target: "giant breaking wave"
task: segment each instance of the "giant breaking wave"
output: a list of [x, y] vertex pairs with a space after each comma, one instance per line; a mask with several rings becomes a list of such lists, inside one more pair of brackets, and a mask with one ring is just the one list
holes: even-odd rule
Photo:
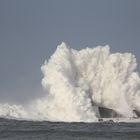
[[134, 55], [130, 53], [110, 53], [110, 49], [109, 46], [99, 46], [95, 48], [86, 48], [79, 51], [73, 49], [69, 47], [64, 43], [60, 44], [54, 53], [47, 62], [47, 59], [41, 68], [44, 75], [42, 82], [43, 87], [46, 89], [46, 94], [44, 97], [31, 102], [28, 106], [24, 106], [4, 104], [0, 104], [0, 117], [11, 117], [15, 118], [40, 120], [59, 121], [72, 121], [76, 122], [78, 121], [91, 122], [96, 121], [101, 117], [123, 117], [130, 118], [139, 116], [140, 108], [140, 78], [138, 72], [136, 72], [137, 65], [136, 60]]

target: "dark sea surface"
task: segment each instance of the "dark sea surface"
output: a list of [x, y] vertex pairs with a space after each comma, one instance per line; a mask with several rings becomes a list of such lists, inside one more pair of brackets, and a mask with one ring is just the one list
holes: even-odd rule
[[117, 123], [111, 122], [91, 123], [72, 123], [54, 122], [50, 122], [44, 121], [40, 122], [30, 121], [21, 121], [5, 119], [0, 119], [0, 140], [106, 140], [110, 139], [113, 140], [140, 140], [140, 123]]

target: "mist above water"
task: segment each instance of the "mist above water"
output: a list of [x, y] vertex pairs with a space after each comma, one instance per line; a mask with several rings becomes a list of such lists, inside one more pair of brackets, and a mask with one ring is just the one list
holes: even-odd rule
[[136, 72], [137, 66], [136, 59], [134, 55], [130, 53], [110, 53], [110, 46], [98, 46], [95, 48], [86, 48], [78, 51], [73, 49], [69, 47], [64, 43], [60, 44], [56, 50], [49, 60], [46, 60], [41, 69], [44, 75], [42, 82], [43, 87], [46, 91], [46, 95], [42, 98], [31, 101], [27, 107], [15, 105], [3, 104], [0, 105], [0, 116], [5, 117], [9, 117], [29, 119], [39, 120], [60, 121], [82, 121], [86, 122], [93, 121], [97, 121], [101, 117], [127, 117], [125, 118], [138, 117], [140, 110], [140, 78], [138, 72]]

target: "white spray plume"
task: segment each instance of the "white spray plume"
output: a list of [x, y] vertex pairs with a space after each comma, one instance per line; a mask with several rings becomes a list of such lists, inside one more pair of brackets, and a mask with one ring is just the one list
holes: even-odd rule
[[[134, 55], [130, 53], [110, 53], [110, 49], [109, 46], [99, 46], [95, 48], [86, 48], [79, 51], [70, 48], [64, 43], [60, 44], [54, 53], [47, 62], [47, 59], [41, 68], [44, 75], [42, 82], [43, 87], [46, 89], [47, 95], [43, 98], [38, 99], [31, 104], [27, 109], [20, 107], [13, 106], [9, 107], [7, 104], [8, 109], [15, 108], [14, 113], [9, 112], [9, 116], [18, 117], [16, 118], [23, 116], [23, 118], [50, 120], [51, 121], [96, 121], [100, 115], [98, 107], [104, 107], [113, 110], [119, 114], [124, 117], [136, 117], [134, 110], [140, 112], [140, 77], [136, 71], [137, 65], [136, 60]], [[0, 106], [0, 116], [4, 115], [3, 111]]]

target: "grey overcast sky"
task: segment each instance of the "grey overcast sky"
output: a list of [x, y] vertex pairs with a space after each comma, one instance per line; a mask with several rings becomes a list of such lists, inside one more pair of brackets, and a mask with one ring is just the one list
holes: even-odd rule
[[56, 48], [57, 45], [64, 41], [70, 46], [76, 49], [80, 49], [88, 46], [93, 47], [97, 45], [101, 45], [110, 44], [112, 52], [131, 52], [136, 55], [138, 63], [140, 63], [140, 0], [0, 0], [0, 103], [5, 102], [10, 102], [23, 103], [34, 98], [44, 95], [41, 85], [42, 74], [40, 68], [46, 58], [49, 58]]

